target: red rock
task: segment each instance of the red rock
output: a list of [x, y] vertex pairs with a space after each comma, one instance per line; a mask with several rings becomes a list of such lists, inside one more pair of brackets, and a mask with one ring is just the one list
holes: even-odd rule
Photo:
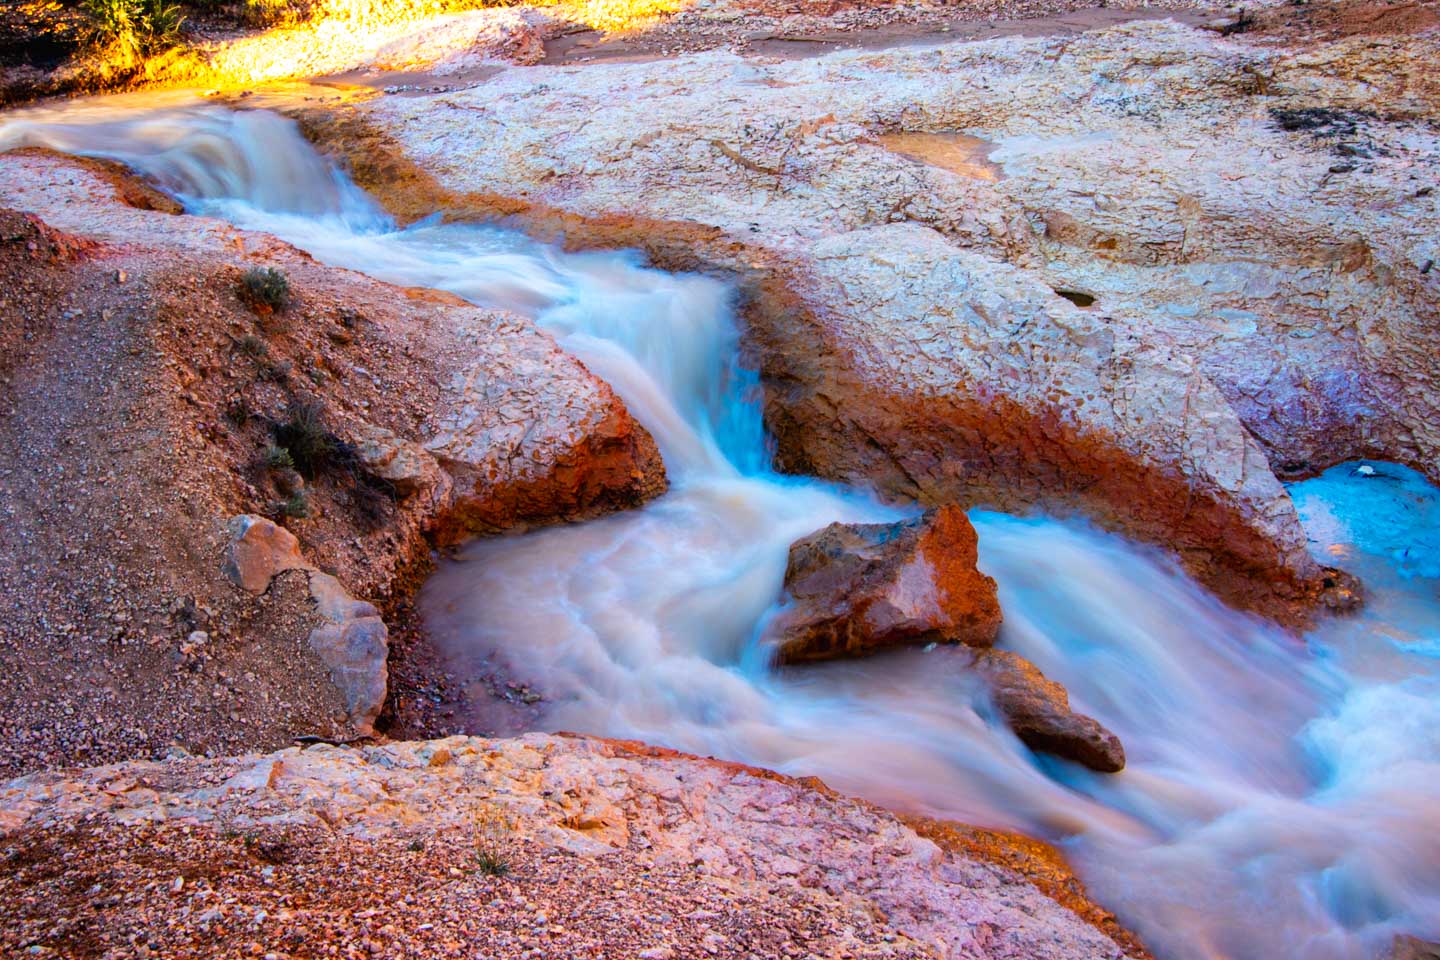
[[275, 575], [290, 569], [309, 569], [310, 565], [302, 557], [296, 537], [289, 531], [262, 517], [246, 514], [231, 518], [228, 524], [232, 539], [223, 568], [225, 575], [238, 586], [252, 593], [265, 593]]
[[1070, 710], [1067, 690], [1059, 683], [1047, 678], [1029, 661], [1010, 651], [984, 650], [975, 652], [975, 666], [988, 682], [995, 705], [1022, 742], [1034, 749], [1074, 761], [1101, 772], [1118, 772], [1126, 766], [1124, 748], [1118, 738], [1094, 719]]
[[778, 660], [791, 663], [867, 655], [888, 647], [937, 641], [987, 646], [994, 642], [1001, 620], [994, 580], [976, 570], [976, 534], [963, 510], [950, 504], [917, 518], [892, 524], [832, 525], [791, 545], [785, 583], [792, 604], [772, 624], [770, 635], [778, 641]]

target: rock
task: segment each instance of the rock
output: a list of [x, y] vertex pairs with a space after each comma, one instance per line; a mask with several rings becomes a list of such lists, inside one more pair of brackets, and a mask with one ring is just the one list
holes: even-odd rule
[[270, 477], [278, 494], [287, 497], [297, 495], [303, 492], [305, 485], [304, 479], [297, 470], [287, 467], [270, 470]]
[[[1362, 37], [1295, 50], [1242, 45], [1171, 22], [1101, 28], [1070, 39], [1002, 37], [981, 44], [844, 52], [807, 60], [757, 62], [718, 52], [609, 67], [605, 86], [570, 68], [512, 68], [457, 94], [374, 100], [356, 109], [406, 154], [404, 192], [425, 188], [415, 169], [434, 172], [432, 208], [468, 202], [592, 245], [642, 245], [661, 265], [733, 269], [748, 282], [750, 347], [764, 370], [768, 416], [785, 468], [873, 484], [897, 499], [1072, 511], [1169, 550], [1232, 603], [1282, 615], [1320, 600], [1325, 589], [1280, 481], [1345, 460], [1379, 455], [1440, 476], [1440, 375], [1436, 371], [1437, 255], [1440, 209], [1416, 193], [1415, 165], [1440, 149], [1433, 129], [1414, 141], [1407, 125], [1354, 118], [1352, 138], [1372, 154], [1350, 177], [1325, 179], [1334, 144], [1275, 123], [1256, 103], [1260, 90], [1276, 108], [1358, 109], [1382, 101], [1405, 117], [1435, 117], [1440, 89], [1419, 67], [1434, 57], [1426, 36]], [[984, 138], [1000, 176], [982, 180], [887, 149], [877, 135], [899, 131]], [[1080, 290], [1096, 298], [1084, 309], [1055, 293]], [[379, 175], [367, 187], [397, 194]]]
[[[1064, 301], [1024, 272], [959, 247], [930, 228], [908, 224], [859, 229], [815, 243], [812, 256], [792, 270], [792, 287], [810, 310], [771, 310], [755, 324], [768, 346], [765, 375], [791, 385], [772, 405], [771, 422], [782, 446], [782, 461], [789, 469], [848, 479], [867, 478], [892, 496], [1023, 509], [1029, 502], [1076, 510], [1167, 545], [1188, 559], [1208, 552], [1220, 568], [1266, 577], [1295, 592], [1320, 578], [1293, 506], [1256, 444], [1221, 393], [1186, 359], [1169, 354]], [[1221, 576], [1209, 567], [1197, 570], [1218, 584]]]
[[444, 387], [434, 435], [425, 447], [454, 479], [454, 494], [434, 536], [442, 544], [529, 524], [589, 518], [614, 509], [633, 507], [665, 491], [667, 484], [664, 465], [653, 438], [631, 415], [610, 387], [528, 324], [509, 318], [496, 322], [500, 335], [470, 347], [471, 362], [453, 372]]
[[[359, 749], [324, 745], [223, 759], [189, 758], [67, 770], [0, 784], [0, 845], [15, 839], [35, 849], [34, 831], [53, 824], [61, 838], [83, 823], [85, 843], [63, 848], [73, 869], [104, 877], [140, 857], [113, 842], [117, 836], [140, 836], [153, 845], [167, 828], [199, 835], [204, 865], [232, 860], [248, 875], [261, 869], [252, 857], [216, 857], [221, 832], [317, 838], [301, 847], [308, 867], [324, 845], [352, 843], [338, 884], [282, 867], [263, 883], [267, 906], [292, 893], [305, 893], [309, 942], [321, 953], [338, 939], [328, 915], [350, 917], [351, 879], [368, 871], [375, 904], [406, 902], [406, 913], [380, 918], [411, 930], [416, 916], [436, 923], [470, 955], [496, 953], [495, 907], [528, 926], [545, 921], [555, 935], [537, 954], [631, 956], [660, 944], [700, 942], [706, 932], [732, 934], [738, 896], [764, 898], [750, 952], [762, 956], [1043, 957], [1049, 960], [1120, 960], [1126, 955], [1112, 919], [1089, 903], [1072, 873], [1040, 886], [1031, 881], [1023, 845], [990, 833], [999, 849], [928, 839], [886, 810], [834, 793], [820, 783], [634, 743], [529, 733], [505, 740], [458, 736], [427, 742], [389, 742]], [[497, 904], [483, 877], [457, 882], [474, 863], [476, 820], [482, 813], [503, 824], [507, 852], [522, 877], [543, 877], [548, 862], [571, 876], [601, 876], [622, 902], [655, 895], [647, 877], [662, 885], [699, 881], [698, 893], [666, 904], [663, 931], [654, 900], [644, 902], [645, 920], [587, 925], [622, 932], [600, 950], [562, 939], [575, 905], [552, 898], [545, 883], [499, 886], [512, 902]], [[154, 898], [135, 897], [98, 907], [94, 896], [78, 901], [114, 928], [193, 931], [203, 910], [170, 909], [172, 923], [147, 912]], [[759, 938], [776, 915], [789, 928], [809, 915], [836, 919], [793, 952]], [[206, 874], [248, 917], [259, 904], [251, 886]], [[477, 927], [456, 919], [455, 898], [479, 887], [488, 903], [476, 902]], [[195, 877], [194, 859], [156, 856], [164, 884], [180, 873]], [[381, 955], [435, 955], [436, 940], [420, 937]], [[214, 929], [205, 942], [213, 955], [239, 955]], [[46, 910], [48, 889], [36, 888], [32, 912]], [[394, 870], [381, 851], [410, 849]], [[443, 896], [420, 896], [436, 879], [446, 884]], [[10, 925], [0, 925], [0, 952], [9, 944]], [[742, 955], [733, 939], [720, 956]], [[615, 902], [594, 901], [606, 917]]]
[[1440, 943], [1425, 941], [1413, 936], [1405, 935], [1397, 935], [1394, 940], [1387, 960], [1440, 960]]
[[350, 595], [335, 577], [313, 570], [309, 579], [310, 593], [318, 613], [328, 621], [312, 631], [307, 639], [310, 647], [327, 666], [333, 683], [342, 695], [350, 723], [364, 736], [373, 732], [373, 724], [383, 707], [387, 691], [389, 640], [388, 630], [374, 605]]
[[294, 569], [309, 569], [309, 565], [300, 554], [298, 541], [292, 533], [263, 517], [245, 514], [232, 517], [226, 525], [232, 537], [222, 569], [226, 576], [238, 586], [252, 593], [262, 593], [267, 590], [273, 577], [284, 571]]
[[384, 704], [388, 680], [388, 630], [380, 616], [369, 616], [321, 625], [309, 634], [309, 646], [328, 666], [332, 680], [344, 699], [348, 720], [361, 735], [373, 733], [373, 725]]
[[327, 621], [308, 634], [309, 647], [325, 665], [344, 702], [349, 722], [363, 735], [371, 732], [385, 700], [388, 680], [388, 630], [373, 604], [354, 598], [335, 577], [316, 571], [300, 554], [298, 541], [290, 532], [268, 520], [248, 514], [232, 518], [228, 525], [233, 537], [223, 572], [238, 586], [255, 594], [266, 592], [274, 576], [288, 570], [299, 569], [309, 571], [309, 591], [317, 613]]
[[975, 531], [961, 508], [949, 504], [915, 519], [889, 524], [834, 524], [791, 545], [784, 586], [790, 603], [768, 628], [781, 662], [791, 663], [867, 655], [889, 647], [935, 641], [960, 642], [983, 647], [993, 643], [1002, 620], [994, 580], [976, 570], [977, 548]]
[[1033, 664], [1014, 652], [990, 649], [975, 652], [974, 667], [986, 678], [994, 704], [1021, 741], [1034, 750], [1050, 753], [1105, 773], [1119, 772], [1125, 765], [1124, 748], [1117, 737], [1092, 718], [1073, 712], [1069, 705], [1068, 693], [1062, 685], [1045, 677]]
[[399, 495], [405, 497], [421, 493], [429, 494], [436, 501], [447, 501], [451, 486], [450, 478], [439, 466], [432, 455], [419, 444], [400, 439], [391, 430], [361, 422], [350, 428], [356, 450], [362, 461], [371, 472], [392, 484]]

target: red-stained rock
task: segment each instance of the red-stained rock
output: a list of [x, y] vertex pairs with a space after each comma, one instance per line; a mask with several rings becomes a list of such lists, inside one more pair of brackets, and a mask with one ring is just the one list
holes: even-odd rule
[[1047, 678], [1029, 661], [1010, 651], [984, 650], [975, 652], [974, 666], [987, 680], [996, 707], [1022, 742], [1034, 749], [1074, 761], [1101, 772], [1116, 773], [1125, 767], [1125, 751], [1118, 738], [1092, 718], [1070, 710], [1067, 690], [1060, 684]]
[[231, 518], [227, 525], [232, 537], [222, 569], [226, 576], [239, 587], [254, 594], [265, 593], [275, 575], [291, 569], [307, 569], [311, 566], [301, 555], [297, 538], [288, 530], [263, 517], [246, 514]]
[[474, 365], [452, 386], [438, 436], [427, 446], [454, 481], [454, 492], [433, 534], [435, 541], [446, 544], [502, 530], [563, 520], [585, 519], [616, 509], [631, 508], [664, 492], [668, 484], [664, 464], [653, 438], [632, 416], [612, 389], [546, 338], [535, 337], [526, 351], [503, 358], [512, 378], [503, 381], [494, 375], [495, 365]]
[[890, 524], [851, 525], [836, 523], [791, 546], [785, 582], [791, 605], [771, 624], [779, 661], [791, 663], [867, 655], [888, 647], [934, 641], [956, 641], [982, 647], [993, 643], [1001, 621], [994, 580], [976, 570], [976, 534], [963, 510], [950, 504], [916, 519]]

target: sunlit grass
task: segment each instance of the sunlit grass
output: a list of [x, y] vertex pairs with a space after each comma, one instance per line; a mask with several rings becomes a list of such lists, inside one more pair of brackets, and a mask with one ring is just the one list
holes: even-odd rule
[[[20, 0], [36, 25], [35, 34], [69, 45], [70, 59], [34, 89], [35, 94], [98, 91], [185, 84], [219, 90], [289, 78], [337, 73], [372, 63], [388, 70], [422, 66], [454, 53], [455, 32], [440, 25], [430, 34], [428, 19], [496, 7], [541, 9], [549, 18], [606, 32], [638, 31], [689, 6], [694, 0]], [[377, 62], [374, 53], [399, 42], [406, 55]], [[187, 16], [199, 29], [186, 26]]]

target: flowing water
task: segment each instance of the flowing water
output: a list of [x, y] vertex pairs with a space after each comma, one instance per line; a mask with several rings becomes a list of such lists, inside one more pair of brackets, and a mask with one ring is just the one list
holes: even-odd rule
[[1075, 706], [1112, 728], [1127, 746], [1129, 768], [1110, 777], [1030, 753], [995, 719], [982, 691], [946, 647], [776, 673], [756, 638], [779, 593], [788, 543], [834, 520], [872, 521], [905, 515], [853, 491], [770, 472], [753, 375], [739, 366], [730, 288], [712, 277], [663, 274], [622, 253], [567, 254], [504, 230], [426, 223], [399, 230], [277, 116], [194, 107], [128, 113], [75, 107], [0, 121], [0, 149], [31, 143], [122, 159], [168, 186], [194, 211], [278, 234], [324, 260], [405, 284], [431, 286], [529, 314], [614, 386], [662, 446], [674, 489], [646, 508], [580, 525], [476, 542], [439, 570], [423, 591], [422, 606], [435, 637], [462, 663], [484, 658], [546, 693], [545, 725], [640, 739], [823, 778], [837, 788], [898, 807], [1028, 832], [1059, 843], [1096, 895], [1166, 958], [1361, 958], [1381, 955], [1396, 932], [1440, 939], [1440, 492], [1399, 466], [1340, 467], [1292, 489], [1319, 553], [1367, 580], [1372, 600], [1360, 617], [1329, 623], [1300, 642], [1219, 604], [1159, 554], [1075, 523], [976, 512], [981, 567], [997, 579], [1006, 620], [1001, 640], [1069, 688]]

